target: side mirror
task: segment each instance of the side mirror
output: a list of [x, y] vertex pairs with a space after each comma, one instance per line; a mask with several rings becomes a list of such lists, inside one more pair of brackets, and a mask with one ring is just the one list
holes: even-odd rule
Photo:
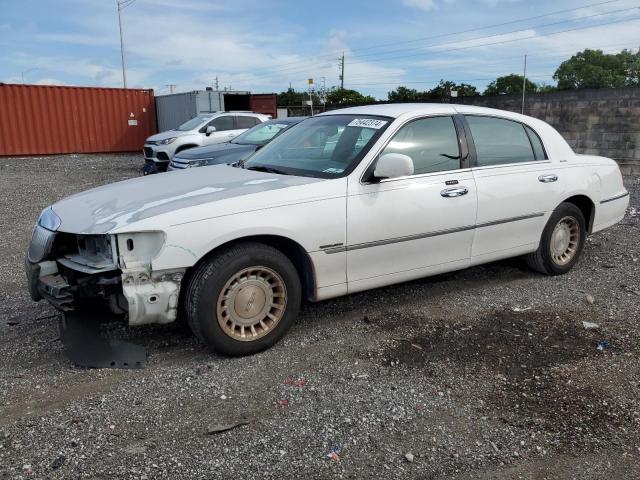
[[412, 158], [407, 155], [398, 153], [387, 153], [379, 157], [376, 164], [373, 174], [376, 179], [395, 178], [409, 176], [414, 173], [414, 167]]
[[212, 126], [207, 126], [206, 129], [206, 135], [210, 135], [212, 133], [216, 131], [216, 127]]

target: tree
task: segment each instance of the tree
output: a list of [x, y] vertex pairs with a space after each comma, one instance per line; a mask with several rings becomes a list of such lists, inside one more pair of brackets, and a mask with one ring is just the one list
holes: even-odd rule
[[631, 52], [616, 54], [605, 54], [600, 50], [586, 49], [574, 55], [568, 60], [562, 62], [556, 71], [553, 78], [558, 81], [558, 89], [600, 88], [612, 88], [625, 86], [627, 82], [626, 66], [634, 64]]
[[422, 100], [426, 98], [425, 92], [419, 92], [415, 89], [411, 89], [403, 86], [399, 86], [394, 90], [388, 93], [388, 100], [394, 102], [408, 102], [413, 101]]
[[463, 83], [457, 85], [456, 86], [455, 90], [458, 92], [458, 96], [479, 96], [480, 94], [475, 86], [469, 84]]
[[[509, 95], [514, 94], [521, 94], [523, 85], [523, 75], [511, 74], [509, 75], [499, 77], [494, 81], [488, 84], [484, 92], [484, 95], [498, 95], [505, 94]], [[526, 81], [526, 92], [535, 93], [538, 88], [536, 84], [528, 79]]]
[[327, 93], [327, 104], [362, 104], [375, 102], [375, 98], [371, 96], [361, 94], [361, 93], [355, 90], [335, 87], [332, 87]]
[[545, 83], [538, 85], [538, 92], [541, 93], [548, 93], [557, 91], [559, 89], [555, 86], [553, 85], [543, 84]]
[[[299, 92], [290, 87], [287, 91], [279, 93], [276, 98], [277, 105], [282, 106], [298, 106], [302, 105], [309, 100], [309, 96], [308, 92]], [[312, 91], [312, 96], [314, 105], [320, 104], [320, 99], [316, 92]]]
[[625, 86], [640, 86], [640, 48], [635, 54], [629, 50], [625, 49], [618, 55], [621, 57], [624, 67], [626, 79]]
[[441, 80], [439, 85], [428, 91], [428, 97], [433, 99], [448, 98], [450, 97], [452, 91], [456, 91], [458, 96], [477, 96], [479, 93], [475, 86], [463, 83], [459, 84], [459, 85], [452, 81], [447, 81]]

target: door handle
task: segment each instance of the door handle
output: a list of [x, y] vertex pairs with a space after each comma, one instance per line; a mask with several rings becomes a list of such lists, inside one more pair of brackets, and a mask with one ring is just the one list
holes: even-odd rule
[[440, 192], [441, 196], [449, 198], [453, 197], [457, 197], [465, 195], [468, 193], [468, 188], [463, 186], [459, 186], [461, 187], [457, 187], [449, 188], [445, 189]]
[[544, 175], [540, 175], [538, 178], [539, 181], [545, 183], [554, 182], [558, 180], [558, 176], [554, 174], [546, 174]]

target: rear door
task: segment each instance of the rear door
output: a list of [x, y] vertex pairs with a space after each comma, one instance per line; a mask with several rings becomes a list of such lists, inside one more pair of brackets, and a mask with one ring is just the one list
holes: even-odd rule
[[566, 180], [559, 172], [557, 165], [548, 158], [539, 135], [529, 126], [513, 120], [495, 116], [465, 115], [465, 127], [472, 159], [472, 169], [478, 194], [478, 209], [472, 255], [474, 263], [529, 251], [538, 243], [549, 213], [555, 208], [563, 185]]

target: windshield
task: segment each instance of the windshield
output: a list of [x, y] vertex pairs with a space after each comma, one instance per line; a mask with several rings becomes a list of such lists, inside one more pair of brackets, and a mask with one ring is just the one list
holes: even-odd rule
[[206, 121], [213, 117], [209, 115], [199, 115], [177, 127], [175, 130], [180, 131], [187, 131], [192, 130], [196, 128]]
[[367, 115], [329, 115], [310, 118], [288, 129], [263, 148], [257, 152], [244, 164], [244, 168], [295, 175], [325, 178], [334, 178], [346, 175], [354, 168], [392, 121], [391, 118]]
[[272, 122], [265, 122], [254, 127], [241, 134], [231, 142], [234, 143], [244, 145], [252, 145], [261, 146], [267, 143], [276, 135], [284, 129], [290, 126], [291, 124]]

